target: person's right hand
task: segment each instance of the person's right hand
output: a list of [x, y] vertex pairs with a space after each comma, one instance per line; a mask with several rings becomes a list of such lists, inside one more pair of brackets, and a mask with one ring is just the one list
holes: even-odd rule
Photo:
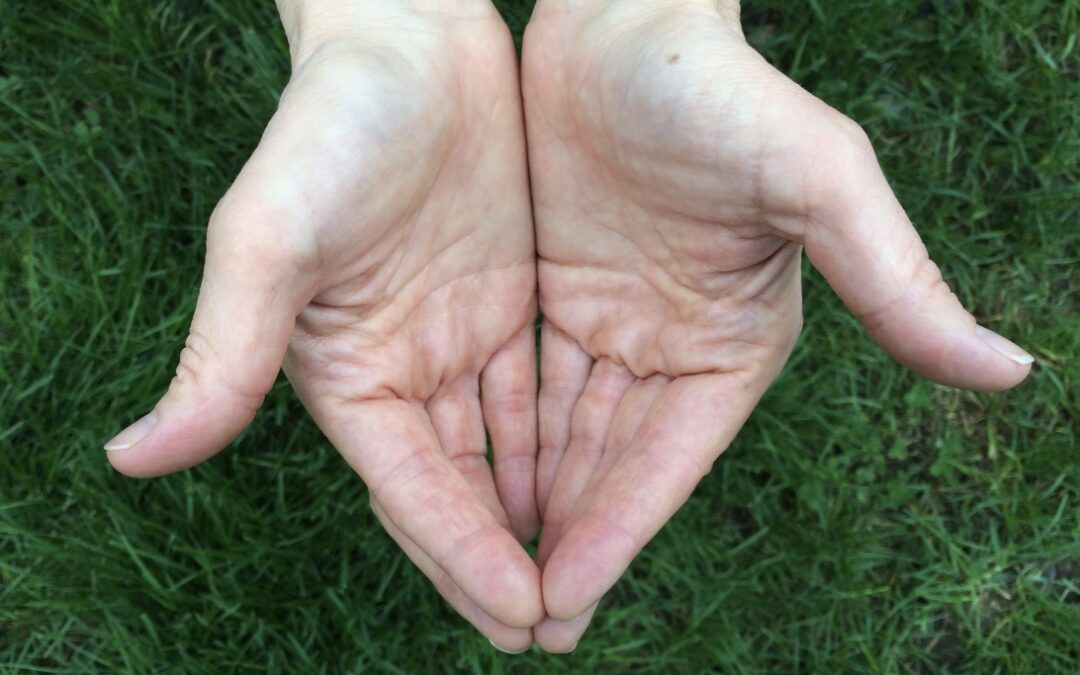
[[[251, 420], [282, 366], [315, 421], [369, 487], [374, 508], [388, 531], [456, 609], [502, 649], [520, 651], [532, 644], [531, 627], [543, 617], [538, 569], [517, 540], [529, 538], [538, 526], [534, 495], [535, 425], [535, 261], [516, 59], [508, 31], [488, 0], [459, 2], [450, 15], [436, 2], [310, 0], [296, 5], [283, 0], [280, 4], [294, 62], [293, 75], [262, 141], [211, 217], [205, 273], [195, 315], [175, 380], [151, 413], [106, 445], [110, 462], [125, 475], [144, 477], [176, 471], [203, 461], [232, 441]], [[494, 449], [494, 475], [486, 460], [485, 421]]]
[[539, 0], [524, 40], [523, 79], [537, 237], [542, 328], [538, 498], [544, 522], [537, 560], [543, 571], [543, 597], [549, 617], [534, 630], [538, 645], [551, 652], [571, 649], [587, 626], [599, 599], [681, 504], [733, 438], [788, 357], [801, 326], [801, 248], [880, 345], [903, 364], [940, 383], [985, 390], [1006, 389], [1026, 377], [1031, 357], [1001, 337], [981, 328], [950, 291], [883, 176], [868, 140], [859, 127], [776, 71], [747, 44], [740, 29], [738, 4], [729, 0]]

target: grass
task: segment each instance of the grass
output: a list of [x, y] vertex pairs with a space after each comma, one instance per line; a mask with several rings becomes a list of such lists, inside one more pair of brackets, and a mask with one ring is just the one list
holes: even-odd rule
[[[867, 127], [891, 180], [955, 290], [980, 319], [1034, 352], [1039, 362], [1030, 380], [1012, 393], [985, 395], [945, 389], [906, 373], [875, 349], [812, 269], [806, 273], [806, 328], [792, 361], [723, 460], [607, 598], [592, 629], [572, 656], [501, 656], [448, 608], [377, 526], [364, 492], [282, 382], [239, 443], [210, 463], [164, 479], [134, 482], [110, 471], [99, 446], [112, 432], [151, 405], [168, 380], [195, 300], [206, 217], [260, 135], [289, 69], [272, 2], [201, 0], [2, 2], [0, 11], [0, 665], [7, 672], [643, 672], [873, 672], [1074, 673], [1080, 670], [1080, 465], [1078, 452], [1080, 185], [1080, 0], [935, 0], [931, 2], [747, 0], [747, 36], [774, 64]], [[501, 6], [519, 36], [531, 3], [504, 1]]]

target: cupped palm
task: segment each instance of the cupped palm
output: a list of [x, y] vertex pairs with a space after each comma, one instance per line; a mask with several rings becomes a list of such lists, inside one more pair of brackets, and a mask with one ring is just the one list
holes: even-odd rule
[[[211, 217], [205, 275], [191, 332], [169, 391], [153, 410], [156, 423], [144, 439], [109, 456], [116, 468], [133, 476], [157, 475], [196, 464], [226, 445], [251, 420], [281, 366], [317, 424], [369, 486], [375, 511], [393, 537], [463, 615], [505, 649], [521, 649], [532, 643], [530, 627], [542, 617], [538, 570], [516, 539], [530, 537], [537, 525], [532, 476], [536, 447], [535, 396], [535, 262], [519, 92], [513, 47], [504, 25], [494, 11], [458, 22], [413, 11], [382, 17], [377, 34], [330, 40], [302, 57], [259, 146]], [[494, 472], [486, 461], [486, 426], [495, 450]]]
[[940, 382], [981, 389], [1000, 389], [1020, 382], [1028, 368], [993, 349], [946, 285], [883, 177], [868, 141], [858, 126], [781, 75], [744, 42], [736, 7], [723, 2], [614, 1], [597, 4], [549, 0], [538, 5], [524, 43], [523, 82], [537, 239], [542, 334], [538, 500], [544, 525], [539, 552], [547, 619], [535, 631], [541, 646], [555, 651], [571, 648], [587, 624], [597, 601], [694, 488], [735, 435], [790, 354], [801, 327], [800, 259], [802, 248], [880, 344], [904, 364]]

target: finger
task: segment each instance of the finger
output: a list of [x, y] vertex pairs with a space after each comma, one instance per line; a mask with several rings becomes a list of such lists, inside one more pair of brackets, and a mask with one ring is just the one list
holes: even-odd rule
[[570, 430], [573, 411], [590, 375], [593, 359], [570, 337], [545, 319], [542, 324], [541, 331], [540, 387], [538, 399], [539, 437], [539, 450], [536, 475], [538, 512], [543, 517], [558, 467], [570, 441]]
[[[670, 377], [657, 373], [647, 379], [634, 382], [620, 400], [613, 416], [605, 442], [605, 451], [595, 469], [590, 472], [590, 478], [598, 472], [606, 473], [606, 468], [623, 456], [655, 400], [671, 381]], [[553, 653], [567, 653], [573, 651], [586, 630], [597, 607], [596, 602], [581, 615], [568, 621], [561, 621], [548, 616], [534, 628], [534, 637], [543, 650]], [[550, 538], [541, 541], [536, 562], [542, 571], [561, 533], [563, 517], [553, 515], [547, 522], [543, 533]], [[561, 510], [557, 507], [560, 497], [553, 497], [549, 508]], [[581, 490], [568, 505], [573, 507]], [[561, 485], [561, 479], [556, 479], [556, 485]], [[563, 466], [570, 462], [566, 459]]]
[[373, 510], [386, 531], [413, 562], [431, 581], [441, 596], [464, 618], [501, 650], [518, 654], [529, 648], [533, 641], [532, 631], [527, 628], [518, 628], [507, 626], [496, 620], [472, 601], [450, 575], [429, 556], [392, 521], [376, 500], [372, 498], [371, 502]]
[[595, 471], [605, 472], [607, 467], [620, 458], [631, 445], [633, 439], [637, 434], [650, 409], [658, 397], [673, 380], [670, 376], [657, 373], [644, 380], [635, 381], [622, 397], [610, 422], [610, 427], [605, 442], [605, 452]]
[[635, 556], [684, 502], [723, 449], [727, 447], [765, 389], [765, 379], [750, 380], [737, 374], [692, 375], [674, 381], [655, 399], [632, 442], [605, 474], [595, 473], [564, 526], [562, 536], [543, 569], [543, 595], [548, 616], [565, 622], [578, 616], [598, 600], [615, 583]]
[[539, 523], [535, 494], [537, 451], [537, 360], [534, 325], [530, 324], [493, 356], [482, 373], [480, 386], [483, 416], [489, 431], [492, 445], [495, 480], [499, 498], [506, 512], [513, 531], [519, 540], [527, 541], [534, 535]]
[[274, 229], [256, 213], [244, 212], [224, 200], [211, 219], [205, 268], [197, 306], [174, 380], [151, 412], [105, 444], [110, 462], [119, 472], [136, 477], [154, 476], [184, 469], [207, 459], [235, 439], [252, 418], [275, 381], [299, 311], [308, 298], [307, 280], [295, 258], [277, 242], [261, 240], [259, 234]]
[[550, 653], [570, 653], [575, 649], [582, 636], [587, 629], [599, 603], [595, 603], [579, 616], [568, 621], [560, 621], [547, 616], [533, 629], [534, 639], [543, 650]]
[[816, 218], [819, 222], [807, 230], [804, 243], [810, 260], [869, 331], [873, 339], [901, 363], [928, 378], [947, 385], [987, 391], [1006, 389], [1019, 383], [1029, 373], [1032, 356], [1004, 338], [978, 325], [945, 283], [937, 266], [930, 260], [926, 248], [889, 187], [865, 135], [852, 123], [837, 123], [830, 149], [835, 158], [823, 172], [825, 186]]
[[587, 383], [572, 413], [570, 440], [566, 451], [558, 468], [544, 516], [544, 527], [537, 555], [537, 563], [541, 570], [560, 536], [562, 525], [601, 459], [612, 420], [621, 401], [636, 379], [627, 368], [607, 358], [600, 358], [594, 365]]
[[485, 612], [508, 627], [531, 628], [544, 616], [537, 568], [526, 552], [483, 503], [438, 446], [434, 431], [408, 403], [396, 399], [364, 402], [339, 412], [331, 420], [320, 414], [319, 422], [330, 440], [363, 479], [389, 518], [461, 587], [462, 591]]
[[545, 525], [536, 557], [538, 566], [542, 571], [547, 560], [561, 536], [564, 521], [569, 515], [586, 486], [598, 472], [604, 473], [609, 465], [622, 456], [656, 398], [671, 381], [670, 377], [660, 374], [656, 374], [644, 380], [636, 381], [627, 389], [618, 404], [611, 419], [606, 423], [609, 427], [604, 443], [605, 450], [595, 463], [575, 466], [571, 457], [574, 453], [572, 444], [561, 466], [545, 518]]
[[486, 455], [486, 440], [480, 406], [478, 386], [475, 380], [468, 382], [463, 378], [454, 383], [445, 386], [430, 399], [425, 407], [440, 447], [480, 500], [502, 526], [509, 529], [509, 520], [497, 494], [495, 482]]

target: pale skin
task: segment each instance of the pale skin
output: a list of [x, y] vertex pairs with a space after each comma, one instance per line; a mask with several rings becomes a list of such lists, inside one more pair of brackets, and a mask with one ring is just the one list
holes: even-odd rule
[[[318, 425], [370, 488], [373, 508], [390, 534], [454, 607], [502, 650], [569, 651], [579, 641], [601, 597], [689, 495], [739, 430], [789, 355], [801, 328], [800, 258], [803, 249], [875, 340], [902, 364], [944, 384], [982, 390], [1008, 389], [1026, 377], [1032, 359], [1017, 346], [977, 326], [944, 282], [886, 181], [862, 130], [774, 70], [744, 42], [737, 4], [712, 0], [540, 0], [526, 34], [520, 81], [507, 31], [488, 2], [282, 1], [280, 6], [294, 61], [293, 76], [261, 143], [211, 218], [205, 278], [178, 375], [150, 417], [110, 441], [112, 465], [130, 476], [156, 476], [197, 464], [230, 442], [251, 419], [281, 366]], [[533, 331], [537, 290], [543, 318], [538, 399]], [[540, 517], [544, 524], [535, 564], [517, 542], [533, 536]], [[494, 467], [485, 462], [485, 427], [492, 440]]]
[[[373, 508], [386, 529], [456, 609], [501, 648], [518, 651], [532, 645], [531, 627], [543, 618], [539, 571], [517, 540], [532, 537], [538, 524], [534, 493], [536, 441], [535, 260], [518, 72], [511, 36], [490, 3], [461, 4], [453, 15], [420, 2], [327, 2], [280, 3], [293, 60], [293, 75], [259, 145], [210, 219], [205, 275], [192, 328], [174, 381], [154, 410], [151, 429], [133, 445], [131, 433], [112, 441], [108, 459], [124, 474], [155, 476], [199, 463], [226, 445], [250, 422], [281, 367], [321, 430], [370, 488]], [[486, 462], [485, 425], [494, 445], [494, 468]]]

